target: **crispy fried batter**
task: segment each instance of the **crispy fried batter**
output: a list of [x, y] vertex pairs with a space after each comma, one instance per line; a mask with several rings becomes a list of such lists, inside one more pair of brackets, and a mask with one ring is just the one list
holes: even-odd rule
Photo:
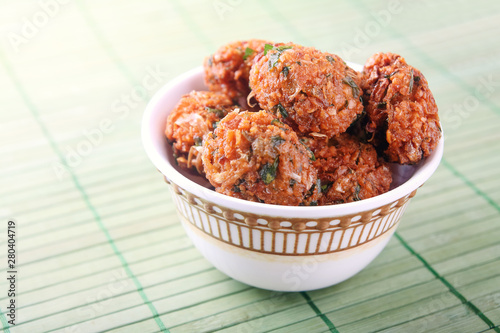
[[199, 151], [201, 148], [203, 139], [209, 132], [213, 130], [215, 124], [219, 121], [231, 110], [235, 108], [232, 101], [227, 96], [218, 93], [202, 91], [194, 92], [184, 95], [168, 116], [165, 131], [166, 137], [173, 142], [174, 152], [177, 156], [176, 160], [181, 167], [189, 169], [194, 166], [200, 174], [202, 172], [202, 166]]
[[441, 132], [437, 106], [423, 74], [417, 69], [407, 64], [404, 58], [398, 55], [390, 53], [376, 53], [365, 64], [362, 75], [362, 86], [364, 93], [365, 109], [368, 116], [368, 122], [365, 127], [366, 131], [372, 134], [373, 142], [379, 150], [383, 152], [388, 161], [404, 164], [411, 164], [419, 162], [422, 158], [427, 157], [437, 145], [441, 136]]
[[[367, 61], [361, 74], [350, 68], [336, 55], [291, 43], [272, 44], [263, 40], [230, 42], [204, 61], [205, 81], [211, 91], [194, 92], [184, 95], [168, 117], [165, 134], [172, 143], [178, 164], [189, 169], [194, 167], [207, 178], [219, 193], [246, 200], [281, 205], [330, 205], [367, 199], [388, 192], [393, 178], [388, 163], [413, 164], [430, 155], [440, 140], [441, 132], [437, 107], [427, 81], [420, 71], [407, 64], [403, 57], [390, 53], [377, 53]], [[257, 112], [243, 111], [236, 104], [244, 106], [247, 101], [250, 111], [255, 106], [263, 109]]]
[[206, 58], [204, 62], [205, 82], [211, 91], [217, 91], [225, 94], [232, 99], [236, 101], [241, 97], [246, 98], [250, 91], [249, 84], [249, 73], [255, 57], [264, 50], [264, 44], [273, 42], [261, 40], [253, 39], [246, 41], [238, 41], [230, 43], [221, 47], [212, 55]]
[[313, 163], [318, 172], [318, 177], [321, 181], [322, 194], [319, 200], [320, 205], [328, 205], [356, 201], [373, 197], [388, 191], [392, 180], [391, 174], [387, 163], [377, 156], [375, 148], [370, 144], [358, 142], [358, 139], [348, 134], [342, 134], [329, 140], [324, 138], [302, 138], [315, 155], [315, 160]]
[[355, 71], [347, 66], [341, 58], [333, 54], [321, 52], [311, 47], [305, 47], [289, 43], [287, 44], [275, 44], [274, 48], [262, 53], [256, 58], [250, 73], [250, 85], [252, 89], [252, 93], [263, 109], [272, 110], [286, 123], [299, 133], [303, 135], [313, 132], [332, 137], [345, 131], [363, 110], [359, 77]]
[[295, 132], [288, 126], [282, 123], [274, 116], [266, 111], [252, 112], [242, 112], [232, 111], [219, 124], [214, 132], [207, 136], [204, 146], [202, 158], [206, 176], [217, 192], [238, 198], [267, 203], [284, 205], [315, 204], [315, 199], [318, 193], [316, 186], [317, 177], [315, 168], [311, 165], [311, 153], [300, 142]]

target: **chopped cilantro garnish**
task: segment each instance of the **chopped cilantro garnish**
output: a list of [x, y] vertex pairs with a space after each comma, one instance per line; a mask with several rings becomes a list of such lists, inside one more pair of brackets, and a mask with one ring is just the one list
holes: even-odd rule
[[270, 44], [269, 44], [265, 44], [264, 49], [264, 56], [268, 54], [266, 53], [274, 48], [274, 46]]
[[270, 55], [268, 63], [269, 67], [269, 69], [272, 69], [277, 63], [281, 54], [281, 53], [277, 52], [279, 53], [274, 53]]
[[279, 119], [274, 119], [271, 121], [271, 125], [275, 125], [277, 124], [284, 125]]
[[356, 201], [360, 201], [361, 199], [359, 197], [359, 193], [361, 189], [359, 184], [357, 184], [355, 188], [355, 190], [353, 196], [353, 200]]
[[290, 187], [294, 187], [295, 183], [296, 185], [296, 180], [292, 178], [291, 178], [289, 182], [290, 186]]
[[328, 61], [332, 63], [336, 61], [335, 60], [331, 55], [327, 55], [326, 58]]
[[285, 139], [283, 139], [280, 135], [276, 135], [272, 137], [271, 136], [271, 141], [274, 147], [275, 146], [281, 145], [284, 141], [285, 143]]
[[343, 78], [343, 83], [347, 84], [348, 85], [352, 88], [353, 97], [356, 98], [358, 98], [360, 94], [360, 89], [353, 79], [349, 76], [345, 76], [347, 77]]
[[265, 44], [264, 51], [264, 57], [268, 52], [272, 50], [277, 51], [277, 52], [270, 55], [268, 63], [269, 65], [269, 69], [272, 69], [277, 63], [281, 55], [285, 50], [290, 49], [293, 47], [288, 45], [277, 46], [277, 47], [270, 44]]
[[198, 136], [194, 136], [194, 145], [197, 146], [201, 146], [202, 144], [203, 139], [202, 138]]
[[286, 77], [287, 77], [289, 73], [289, 67], [285, 66], [282, 70], [282, 72], [285, 78]]
[[245, 60], [254, 53], [255, 53], [255, 50], [252, 49], [248, 47], [246, 47], [245, 52], [243, 56], [243, 60]]
[[279, 155], [278, 158], [277, 156], [272, 164], [268, 163], [265, 164], [259, 172], [259, 174], [266, 185], [270, 184], [276, 177], [278, 165], [279, 165]]
[[281, 104], [280, 102], [277, 106], [277, 108], [280, 113], [283, 117], [283, 118], [287, 118], [289, 116], [287, 111]]
[[322, 193], [326, 193], [332, 185], [332, 183], [329, 183], [321, 185], [321, 191]]
[[219, 123], [219, 121], [215, 121], [217, 122], [213, 122], [212, 124], [214, 131], [216, 129]]
[[205, 110], [211, 113], [215, 113], [216, 115], [217, 116], [221, 118], [224, 117], [224, 112], [223, 110], [209, 107], [205, 107]]
[[284, 52], [283, 51], [288, 49], [292, 49], [292, 46], [286, 45], [281, 45], [283, 46], [274, 47], [274, 50], [276, 50], [280, 52]]
[[309, 151], [311, 153], [311, 157], [309, 158], [313, 161], [316, 161], [315, 155], [314, 154], [310, 148], [308, 147], [306, 147]]
[[316, 160], [315, 156], [313, 152], [306, 144], [301, 138], [299, 141], [306, 149], [311, 155], [310, 159], [313, 161], [317, 161]]
[[233, 188], [233, 192], [237, 193], [241, 192], [240, 184], [241, 186], [244, 182], [245, 184], [245, 179], [241, 179], [241, 178], [239, 179], [234, 183]]

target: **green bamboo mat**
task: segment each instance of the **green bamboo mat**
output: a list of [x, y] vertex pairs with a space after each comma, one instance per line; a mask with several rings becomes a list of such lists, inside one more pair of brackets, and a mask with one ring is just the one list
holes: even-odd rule
[[[160, 332], [372, 332], [500, 332], [500, 61], [500, 5], [499, 1], [283, 1], [204, 0], [94, 1], [72, 0], [4, 1], [0, 1], [0, 222], [0, 319], [4, 332]], [[140, 139], [140, 120], [148, 99], [160, 86], [182, 72], [201, 64], [203, 58], [228, 41], [252, 38], [291, 41], [339, 54], [347, 60], [360, 63], [378, 50], [399, 53], [426, 75], [439, 106], [446, 139], [444, 159], [438, 170], [412, 201], [397, 232], [381, 255], [366, 270], [337, 286], [305, 293], [279, 293], [256, 289], [232, 280], [215, 269], [194, 249], [181, 228], [165, 183], [144, 154]], [[8, 324], [7, 222], [12, 218], [16, 223], [17, 274], [15, 327]]]

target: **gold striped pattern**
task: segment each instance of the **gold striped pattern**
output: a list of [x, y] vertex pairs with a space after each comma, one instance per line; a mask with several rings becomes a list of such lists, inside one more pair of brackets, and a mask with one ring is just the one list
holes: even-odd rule
[[189, 222], [208, 235], [225, 243], [256, 252], [284, 255], [307, 255], [333, 253], [347, 250], [364, 244], [379, 237], [391, 229], [396, 227], [409, 202], [410, 198], [415, 195], [416, 191], [405, 197], [379, 208], [352, 216], [345, 216], [306, 220], [297, 218], [284, 220], [274, 216], [260, 216], [215, 205], [198, 197], [174, 184], [170, 183], [173, 200], [181, 217]]

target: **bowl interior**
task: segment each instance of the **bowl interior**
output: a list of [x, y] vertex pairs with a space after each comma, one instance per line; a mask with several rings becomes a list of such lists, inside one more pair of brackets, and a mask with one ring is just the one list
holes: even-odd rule
[[[143, 118], [142, 129], [142, 139], [146, 151], [156, 168], [172, 182], [198, 196], [224, 206], [238, 208], [248, 212], [262, 211], [270, 215], [295, 217], [300, 216], [316, 217], [327, 216], [344, 215], [375, 208], [399, 199], [412, 192], [422, 185], [432, 174], [436, 169], [441, 159], [443, 152], [444, 137], [442, 136], [438, 146], [429, 157], [415, 165], [407, 166], [392, 164], [391, 169], [393, 176], [393, 181], [390, 191], [375, 197], [355, 202], [331, 206], [299, 207], [272, 205], [252, 202], [226, 196], [215, 192], [208, 181], [203, 177], [179, 168], [175, 162], [171, 145], [167, 143], [164, 132], [167, 116], [179, 101], [181, 96], [194, 90], [208, 90], [204, 83], [202, 67], [198, 67], [175, 78], [159, 90], [148, 104]], [[362, 70], [360, 65], [349, 63], [351, 67], [357, 70]]]

